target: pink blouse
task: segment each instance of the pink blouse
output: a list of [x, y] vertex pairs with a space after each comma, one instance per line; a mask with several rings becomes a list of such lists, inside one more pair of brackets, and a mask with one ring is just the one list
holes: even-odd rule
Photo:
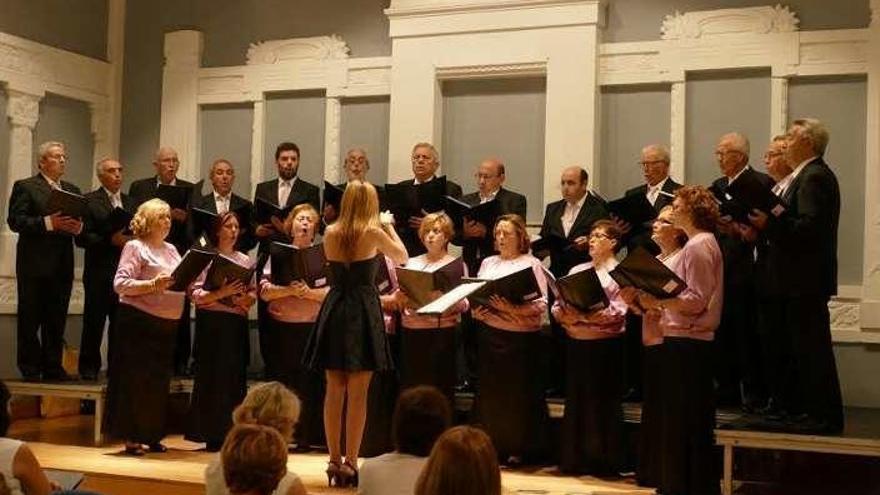
[[[316, 321], [322, 303], [308, 299], [289, 296], [270, 301], [267, 308], [271, 318], [277, 321], [287, 323], [312, 323]], [[271, 279], [271, 258], [266, 264], [263, 271], [263, 275], [260, 280], [260, 289], [261, 293], [268, 287], [272, 286]]]
[[[389, 274], [390, 290], [387, 295], [391, 295], [399, 289], [399, 285], [395, 268], [395, 264], [391, 258], [383, 255]], [[383, 311], [383, 317], [386, 334], [394, 334], [396, 331], [396, 325], [394, 316], [395, 311]], [[383, 297], [380, 293], [380, 298]]]
[[515, 316], [491, 309], [489, 315], [482, 320], [486, 325], [502, 330], [525, 332], [539, 331], [542, 325], [542, 321], [547, 309], [547, 281], [540, 261], [530, 254], [523, 254], [513, 259], [503, 259], [498, 255], [491, 256], [483, 260], [477, 278], [488, 279], [496, 279], [529, 267], [533, 269], [542, 297], [522, 305], [527, 307], [527, 312]]
[[677, 312], [667, 309], [663, 310], [659, 325], [664, 337], [683, 337], [709, 341], [714, 340], [714, 333], [720, 322], [723, 298], [723, 265], [722, 254], [713, 233], [702, 232], [689, 239], [678, 255], [670, 263], [670, 268], [687, 283], [687, 288], [676, 297], [681, 307]]
[[[403, 311], [401, 317], [401, 324], [403, 328], [410, 329], [427, 329], [448, 328], [456, 326], [461, 320], [461, 314], [469, 309], [468, 299], [464, 299], [441, 315], [420, 315], [416, 313], [416, 309], [407, 307]], [[456, 259], [455, 257], [448, 255], [443, 259], [433, 263], [430, 263], [430, 267], [425, 254], [409, 259], [405, 267], [414, 270], [430, 271], [431, 268], [439, 268]], [[463, 265], [464, 271], [464, 276], [468, 276], [467, 265]]]
[[[642, 344], [647, 347], [658, 345], [663, 343], [663, 333], [659, 325], [660, 317], [660, 312], [650, 312], [643, 315], [642, 320]], [[665, 259], [661, 260], [666, 266], [672, 268], [674, 261], [680, 255], [681, 250], [675, 252]]]
[[[627, 305], [620, 297], [620, 288], [608, 273], [618, 265], [618, 261], [612, 258], [602, 266], [596, 268], [597, 275], [609, 301], [609, 305], [602, 309], [586, 313], [571, 307], [567, 310], [575, 312], [579, 317], [572, 325], [563, 325], [569, 337], [578, 340], [594, 340], [612, 338], [621, 336], [625, 329], [625, 317], [627, 310]], [[589, 269], [594, 265], [591, 261], [574, 266], [568, 273], [573, 274]], [[558, 318], [562, 311], [560, 300], [556, 300], [551, 309], [553, 316]]]
[[157, 317], [174, 320], [179, 319], [182, 314], [186, 292], [176, 292], [168, 291], [144, 294], [142, 288], [138, 282], [152, 279], [161, 274], [171, 274], [178, 264], [181, 258], [175, 247], [166, 241], [161, 248], [153, 248], [137, 238], [125, 243], [114, 279], [114, 289], [120, 296], [120, 302], [134, 307]]
[[[211, 265], [209, 264], [192, 285], [192, 297], [193, 301], [198, 308], [203, 310], [223, 312], [246, 316], [248, 311], [239, 307], [229, 306], [219, 301], [215, 301], [207, 304], [200, 304], [199, 299], [208, 295], [210, 291], [204, 290], [203, 287], [206, 277]], [[253, 263], [247, 254], [236, 251], [229, 256], [225, 256], [239, 265], [246, 267], [251, 267]], [[248, 290], [248, 295], [256, 298], [256, 283], [252, 280]]]

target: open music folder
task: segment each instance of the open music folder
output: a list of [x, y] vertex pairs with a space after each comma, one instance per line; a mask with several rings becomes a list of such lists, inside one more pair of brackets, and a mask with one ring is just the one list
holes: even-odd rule
[[595, 269], [591, 268], [555, 279], [550, 271], [545, 269], [545, 275], [548, 281], [548, 285], [554, 296], [582, 312], [588, 312], [607, 307], [609, 302]]
[[177, 292], [185, 291], [191, 284], [216, 256], [216, 252], [207, 250], [197, 249], [190, 249], [184, 255], [170, 276], [174, 279], [173, 284], [167, 290]]
[[84, 218], [88, 211], [88, 201], [86, 197], [78, 194], [60, 189], [52, 188], [46, 207], [46, 210], [51, 214], [59, 212], [63, 215], [75, 218]]
[[542, 294], [532, 267], [527, 267], [512, 273], [492, 280], [468, 278], [462, 278], [462, 283], [433, 302], [418, 309], [417, 314], [441, 314], [466, 297], [473, 306], [488, 306], [491, 295], [497, 295], [506, 299], [514, 304], [524, 304], [540, 298]]
[[311, 288], [320, 288], [328, 285], [329, 266], [324, 253], [323, 244], [318, 244], [301, 249], [289, 244], [273, 242], [270, 246], [271, 268], [272, 284], [286, 286], [296, 280], [302, 280]]
[[638, 246], [608, 274], [622, 287], [635, 287], [649, 293], [658, 298], [669, 298], [677, 296], [687, 287], [686, 283], [664, 264], [642, 246]]
[[396, 267], [398, 283], [401, 288], [415, 305], [420, 307], [430, 303], [430, 294], [435, 291], [446, 292], [459, 285], [464, 274], [464, 265], [461, 258], [456, 258], [448, 263], [431, 271], [418, 270], [401, 267]]

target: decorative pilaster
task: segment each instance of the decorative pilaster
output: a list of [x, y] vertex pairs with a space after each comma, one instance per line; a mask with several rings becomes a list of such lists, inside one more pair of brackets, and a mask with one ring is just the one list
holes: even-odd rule
[[341, 152], [341, 99], [337, 97], [326, 97], [325, 109], [324, 170], [324, 179], [330, 183], [335, 184], [339, 182], [341, 178], [341, 160], [340, 156]]
[[784, 134], [787, 128], [788, 114], [788, 97], [789, 79], [785, 77], [774, 77], [771, 77], [771, 112], [770, 137]]
[[[100, 160], [106, 158], [118, 158], [118, 140], [115, 144], [112, 139], [110, 107], [106, 104], [102, 103], [92, 103], [89, 105], [91, 114], [91, 130], [94, 144], [92, 165], [96, 164]], [[101, 184], [96, 174], [92, 173], [92, 187], [96, 188]]]
[[251, 145], [251, 158], [250, 179], [252, 188], [264, 180], [264, 160], [265, 152], [264, 148], [265, 142], [265, 127], [266, 123], [265, 116], [265, 108], [266, 104], [265, 100], [262, 96], [261, 98], [253, 102], [252, 140]]
[[686, 115], [686, 81], [681, 81], [673, 82], [671, 86], [670, 103], [671, 107], [670, 112], [670, 156], [671, 160], [670, 167], [670, 175], [677, 181], [684, 184], [686, 180], [685, 173], [685, 151], [686, 129], [685, 125]]
[[861, 328], [880, 328], [880, 245], [877, 241], [880, 237], [880, 0], [871, 0], [871, 21], [866, 56], [868, 66], [867, 93], [866, 156], [865, 189], [865, 225], [864, 238], [863, 289], [861, 309]]
[[171, 146], [178, 152], [181, 164], [178, 175], [184, 179], [197, 180], [200, 175], [199, 158], [200, 152], [198, 90], [198, 79], [203, 49], [203, 37], [202, 32], [191, 30], [166, 33], [164, 46], [165, 60], [161, 108], [160, 146]]
[[[6, 167], [6, 186], [0, 204], [8, 206], [14, 181], [28, 177], [33, 172], [34, 154], [33, 132], [39, 117], [39, 102], [43, 96], [8, 88], [7, 116], [10, 122], [9, 145], [9, 160]], [[7, 223], [3, 222], [0, 232], [0, 276], [15, 277], [15, 252], [16, 234], [10, 230]]]

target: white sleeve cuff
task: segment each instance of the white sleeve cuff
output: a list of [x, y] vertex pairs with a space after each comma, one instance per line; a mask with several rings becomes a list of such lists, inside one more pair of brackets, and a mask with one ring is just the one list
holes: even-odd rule
[[49, 217], [48, 215], [43, 217], [45, 227], [47, 231], [52, 231], [54, 230], [50, 216]]

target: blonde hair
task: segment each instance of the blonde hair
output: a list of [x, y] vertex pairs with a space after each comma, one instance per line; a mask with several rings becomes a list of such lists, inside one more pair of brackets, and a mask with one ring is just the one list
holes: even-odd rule
[[302, 203], [295, 206], [287, 216], [283, 223], [284, 228], [287, 233], [290, 233], [294, 221], [297, 216], [304, 211], [308, 213], [312, 218], [313, 223], [317, 225], [320, 217], [317, 210], [309, 203]]
[[167, 203], [160, 199], [154, 198], [140, 205], [130, 223], [130, 229], [135, 237], [142, 239], [150, 235], [153, 229], [156, 225], [161, 216], [170, 215], [170, 207]]
[[224, 481], [231, 494], [248, 493], [257, 493], [261, 495], [269, 495], [277, 488], [278, 484], [287, 472], [287, 462], [288, 458], [287, 443], [278, 431], [273, 428], [261, 425], [241, 424], [233, 427], [226, 436], [220, 456], [223, 468]]
[[500, 495], [501, 491], [500, 469], [498, 464], [496, 451], [488, 435], [481, 430], [468, 426], [458, 426], [448, 430], [439, 437], [434, 445], [429, 458], [416, 482], [415, 495]]
[[447, 246], [454, 236], [454, 226], [453, 222], [449, 216], [442, 212], [438, 212], [436, 213], [430, 213], [424, 217], [418, 231], [419, 238], [424, 241], [424, 237], [436, 226], [438, 226], [447, 239]]
[[378, 215], [379, 211], [378, 196], [372, 183], [355, 180], [348, 183], [342, 198], [340, 215], [335, 223], [340, 233], [340, 244], [346, 260], [352, 261], [358, 242], [368, 229], [379, 226]]
[[251, 388], [241, 404], [233, 411], [232, 418], [234, 424], [258, 424], [273, 427], [288, 441], [292, 438], [293, 431], [300, 413], [300, 402], [296, 395], [279, 382], [275, 381], [260, 384]]

